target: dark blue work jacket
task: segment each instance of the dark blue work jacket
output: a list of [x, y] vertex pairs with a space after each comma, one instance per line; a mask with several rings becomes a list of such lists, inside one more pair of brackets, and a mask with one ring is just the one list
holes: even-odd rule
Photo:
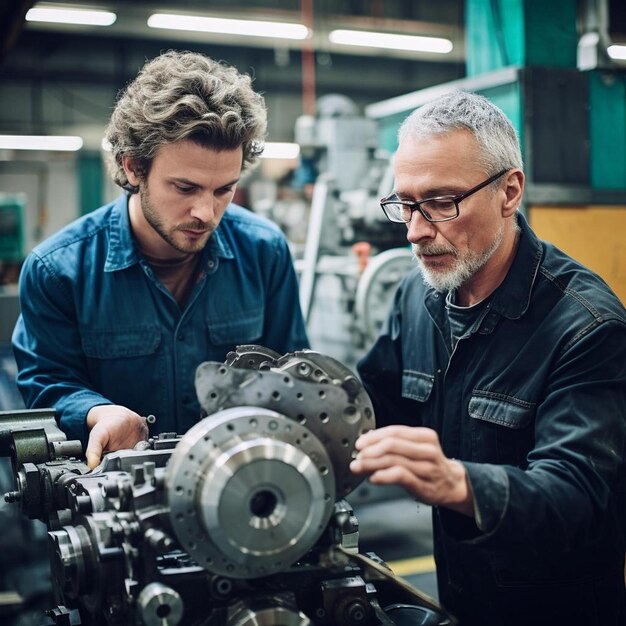
[[154, 414], [157, 420], [150, 433], [185, 432], [199, 419], [201, 412], [194, 385], [196, 367], [205, 360], [223, 361], [228, 351], [241, 344], [257, 343], [282, 353], [309, 347], [298, 299], [297, 281], [287, 242], [275, 224], [231, 203], [201, 254], [199, 277], [183, 311], [139, 252], [130, 228], [127, 196], [77, 220], [35, 248], [24, 263], [20, 279], [21, 314], [13, 335], [13, 347], [19, 370], [17, 382], [28, 408], [55, 407], [67, 437], [86, 441], [85, 417], [92, 406], [103, 404], [121, 404], [143, 415]]
[[521, 235], [515, 258], [507, 276], [471, 327], [451, 352], [445, 298], [424, 284], [417, 269], [401, 282], [391, 313], [377, 342], [359, 365], [360, 375], [375, 404], [377, 427], [389, 424], [423, 425], [438, 431], [445, 455], [464, 462], [475, 501], [475, 520], [442, 508], [433, 508], [436, 561], [440, 599], [464, 626], [624, 626], [624, 581], [626, 393], [626, 317], [623, 305], [600, 278], [551, 245], [539, 240], [520, 214]]

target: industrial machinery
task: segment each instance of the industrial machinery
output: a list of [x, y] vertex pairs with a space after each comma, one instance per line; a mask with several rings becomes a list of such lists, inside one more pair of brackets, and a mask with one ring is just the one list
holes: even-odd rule
[[[332, 354], [344, 362], [353, 364], [374, 341], [391, 306], [392, 299], [399, 282], [414, 264], [413, 256], [406, 240], [406, 230], [389, 224], [380, 208], [379, 199], [391, 191], [393, 182], [388, 153], [378, 149], [377, 122], [360, 115], [356, 106], [349, 98], [338, 94], [330, 94], [318, 99], [316, 116], [302, 116], [296, 121], [295, 138], [301, 149], [301, 167], [314, 183], [303, 251], [295, 263], [300, 275], [300, 300], [309, 333], [315, 346]], [[360, 258], [354, 253], [355, 245], [366, 254]], [[376, 268], [365, 271], [370, 263]]]
[[242, 346], [227, 355], [226, 363], [206, 362], [197, 369], [195, 387], [205, 417], [185, 434], [161, 433], [129, 450], [108, 453], [93, 472], [83, 462], [80, 442], [67, 440], [57, 427], [53, 410], [0, 413], [0, 454], [11, 457], [17, 486], [4, 499], [17, 505], [25, 516], [47, 523], [56, 606], [47, 612], [51, 624], [195, 626], [312, 625], [354, 626], [407, 624], [441, 626], [456, 623], [435, 601], [395, 576], [377, 556], [358, 553], [358, 523], [344, 497], [361, 481], [348, 470], [358, 436], [376, 425], [371, 403], [359, 381], [344, 365], [329, 357], [309, 350], [281, 355], [260, 346]]

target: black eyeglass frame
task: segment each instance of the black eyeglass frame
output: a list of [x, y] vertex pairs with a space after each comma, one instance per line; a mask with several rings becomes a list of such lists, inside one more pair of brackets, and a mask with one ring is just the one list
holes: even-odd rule
[[[385, 215], [391, 222], [409, 224], [411, 221], [415, 211], [419, 211], [422, 216], [429, 222], [434, 223], [439, 223], [454, 220], [460, 215], [459, 203], [466, 198], [484, 188], [508, 172], [512, 168], [507, 168], [490, 177], [464, 193], [453, 196], [440, 196], [427, 198], [416, 202], [397, 199], [392, 200], [390, 195], [380, 200], [380, 205]], [[428, 214], [421, 206], [424, 203], [436, 200], [451, 200], [455, 205], [457, 213], [453, 216], [440, 219], [432, 219]], [[404, 220], [392, 219], [387, 212], [385, 206], [391, 204], [408, 206], [410, 210], [409, 220]]]

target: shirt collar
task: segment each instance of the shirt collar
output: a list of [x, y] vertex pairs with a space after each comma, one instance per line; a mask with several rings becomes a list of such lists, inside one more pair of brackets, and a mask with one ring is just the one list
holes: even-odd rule
[[133, 239], [130, 226], [130, 222], [128, 210], [128, 202], [129, 196], [124, 193], [115, 203], [112, 208], [109, 223], [109, 241], [107, 257], [105, 263], [104, 272], [110, 272], [125, 269], [140, 261], [140, 256]]
[[[125, 269], [139, 262], [142, 258], [135, 244], [131, 229], [128, 206], [129, 195], [123, 194], [113, 205], [109, 222], [109, 240], [108, 251], [104, 269], [105, 273]], [[224, 233], [225, 228], [224, 223], [226, 214], [210, 238], [204, 252], [204, 259], [221, 257], [228, 259], [235, 257]]]

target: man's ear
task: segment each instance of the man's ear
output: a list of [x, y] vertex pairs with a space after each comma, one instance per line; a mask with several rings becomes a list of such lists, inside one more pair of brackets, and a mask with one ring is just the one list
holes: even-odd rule
[[129, 157], [124, 155], [122, 158], [122, 166], [126, 174], [128, 180], [131, 185], [135, 186], [139, 186], [140, 178], [137, 173], [137, 167], [135, 161]]
[[502, 206], [502, 213], [503, 217], [509, 217], [514, 214], [521, 204], [524, 188], [525, 177], [523, 172], [518, 169], [514, 169], [505, 175], [504, 190], [507, 198]]

